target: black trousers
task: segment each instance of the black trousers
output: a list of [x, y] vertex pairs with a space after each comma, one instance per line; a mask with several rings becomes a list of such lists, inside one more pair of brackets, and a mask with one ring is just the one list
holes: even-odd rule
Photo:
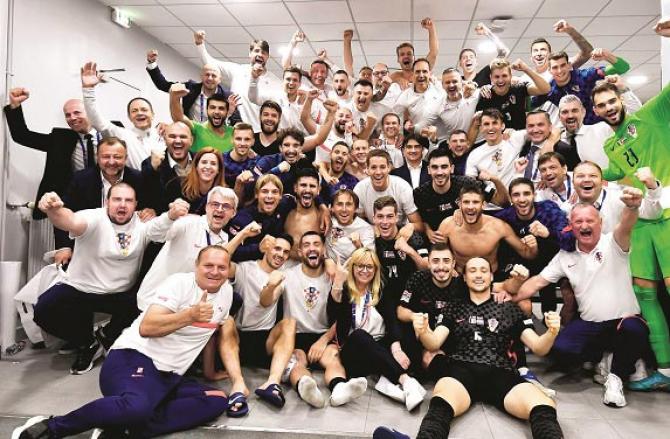
[[397, 384], [400, 376], [406, 372], [394, 358], [390, 350], [390, 342], [386, 337], [376, 342], [373, 337], [365, 331], [361, 329], [357, 329], [351, 333], [342, 347], [340, 353], [343, 365], [349, 377], [360, 377], [375, 374], [383, 375], [392, 382]]

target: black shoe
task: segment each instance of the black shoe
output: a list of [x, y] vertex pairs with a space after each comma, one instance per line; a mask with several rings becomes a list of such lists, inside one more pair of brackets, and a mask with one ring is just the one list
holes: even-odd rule
[[71, 342], [65, 341], [63, 345], [59, 348], [58, 353], [58, 354], [63, 355], [68, 355], [76, 353], [77, 351], [78, 346], [75, 344]]
[[90, 346], [79, 348], [76, 359], [71, 368], [69, 373], [76, 375], [80, 375], [86, 373], [92, 369], [96, 360], [102, 356], [103, 351], [103, 347], [98, 341], [94, 341]]
[[94, 335], [99, 344], [103, 347], [104, 351], [104, 355], [106, 356], [114, 341], [106, 336], [104, 332], [104, 327], [100, 326], [94, 333]]
[[48, 418], [44, 416], [36, 416], [27, 420], [25, 424], [17, 428], [12, 432], [11, 439], [36, 439], [41, 438], [46, 439], [51, 437], [48, 427]]

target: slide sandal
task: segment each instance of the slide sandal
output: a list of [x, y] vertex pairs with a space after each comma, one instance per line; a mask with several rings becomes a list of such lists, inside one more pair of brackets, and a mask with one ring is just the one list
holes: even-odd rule
[[278, 408], [282, 408], [285, 403], [285, 398], [281, 387], [277, 384], [270, 384], [264, 389], [259, 388], [255, 390], [255, 394], [260, 398]]
[[[246, 415], [249, 411], [249, 409], [246, 396], [241, 392], [236, 392], [231, 394], [228, 400], [228, 408], [226, 412], [226, 416], [233, 418], [238, 418]], [[238, 403], [239, 405], [236, 410], [233, 410]]]

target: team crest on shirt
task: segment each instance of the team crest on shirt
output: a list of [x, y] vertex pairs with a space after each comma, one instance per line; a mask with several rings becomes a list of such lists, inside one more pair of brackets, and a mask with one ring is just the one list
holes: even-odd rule
[[489, 320], [488, 318], [487, 324], [489, 331], [493, 332], [493, 333], [497, 332], [498, 326], [499, 326], [499, 322], [498, 320], [494, 318], [490, 318]]
[[596, 261], [597, 262], [602, 264], [603, 260], [603, 255], [601, 251], [599, 250], [595, 253], [594, 257]]
[[123, 232], [119, 232], [118, 234], [117, 232], [117, 242], [119, 245], [121, 252], [123, 256], [128, 256], [131, 240], [131, 235], [127, 233]]
[[404, 290], [401, 296], [400, 301], [409, 303], [411, 299], [412, 295], [412, 294], [410, 291], [406, 290]]
[[315, 287], [309, 286], [303, 290], [305, 301], [304, 300], [305, 307], [309, 312], [317, 305], [320, 293]]
[[397, 252], [400, 259], [404, 261], [406, 258], [407, 257], [405, 252], [400, 250], [397, 251], [399, 252]]
[[331, 234], [333, 240], [337, 240], [343, 237], [344, 237], [344, 231], [342, 228], [338, 227], [333, 227], [331, 230]]
[[446, 302], [444, 301], [436, 301], [435, 304], [435, 308], [438, 309], [442, 309], [446, 306]]
[[449, 210], [453, 208], [452, 205], [452, 203], [445, 203], [447, 204], [442, 204], [438, 205], [438, 210], [443, 212]]
[[632, 123], [627, 126], [627, 132], [631, 137], [636, 138], [637, 138], [637, 133], [636, 126]]

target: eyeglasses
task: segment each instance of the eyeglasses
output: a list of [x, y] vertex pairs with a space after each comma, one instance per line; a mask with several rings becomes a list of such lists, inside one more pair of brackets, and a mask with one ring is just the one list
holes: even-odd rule
[[235, 207], [230, 204], [226, 203], [212, 202], [206, 203], [215, 210], [218, 210], [229, 211], [233, 209]]
[[375, 271], [375, 266], [371, 264], [354, 264], [354, 268], [362, 272], [364, 271], [373, 272]]

